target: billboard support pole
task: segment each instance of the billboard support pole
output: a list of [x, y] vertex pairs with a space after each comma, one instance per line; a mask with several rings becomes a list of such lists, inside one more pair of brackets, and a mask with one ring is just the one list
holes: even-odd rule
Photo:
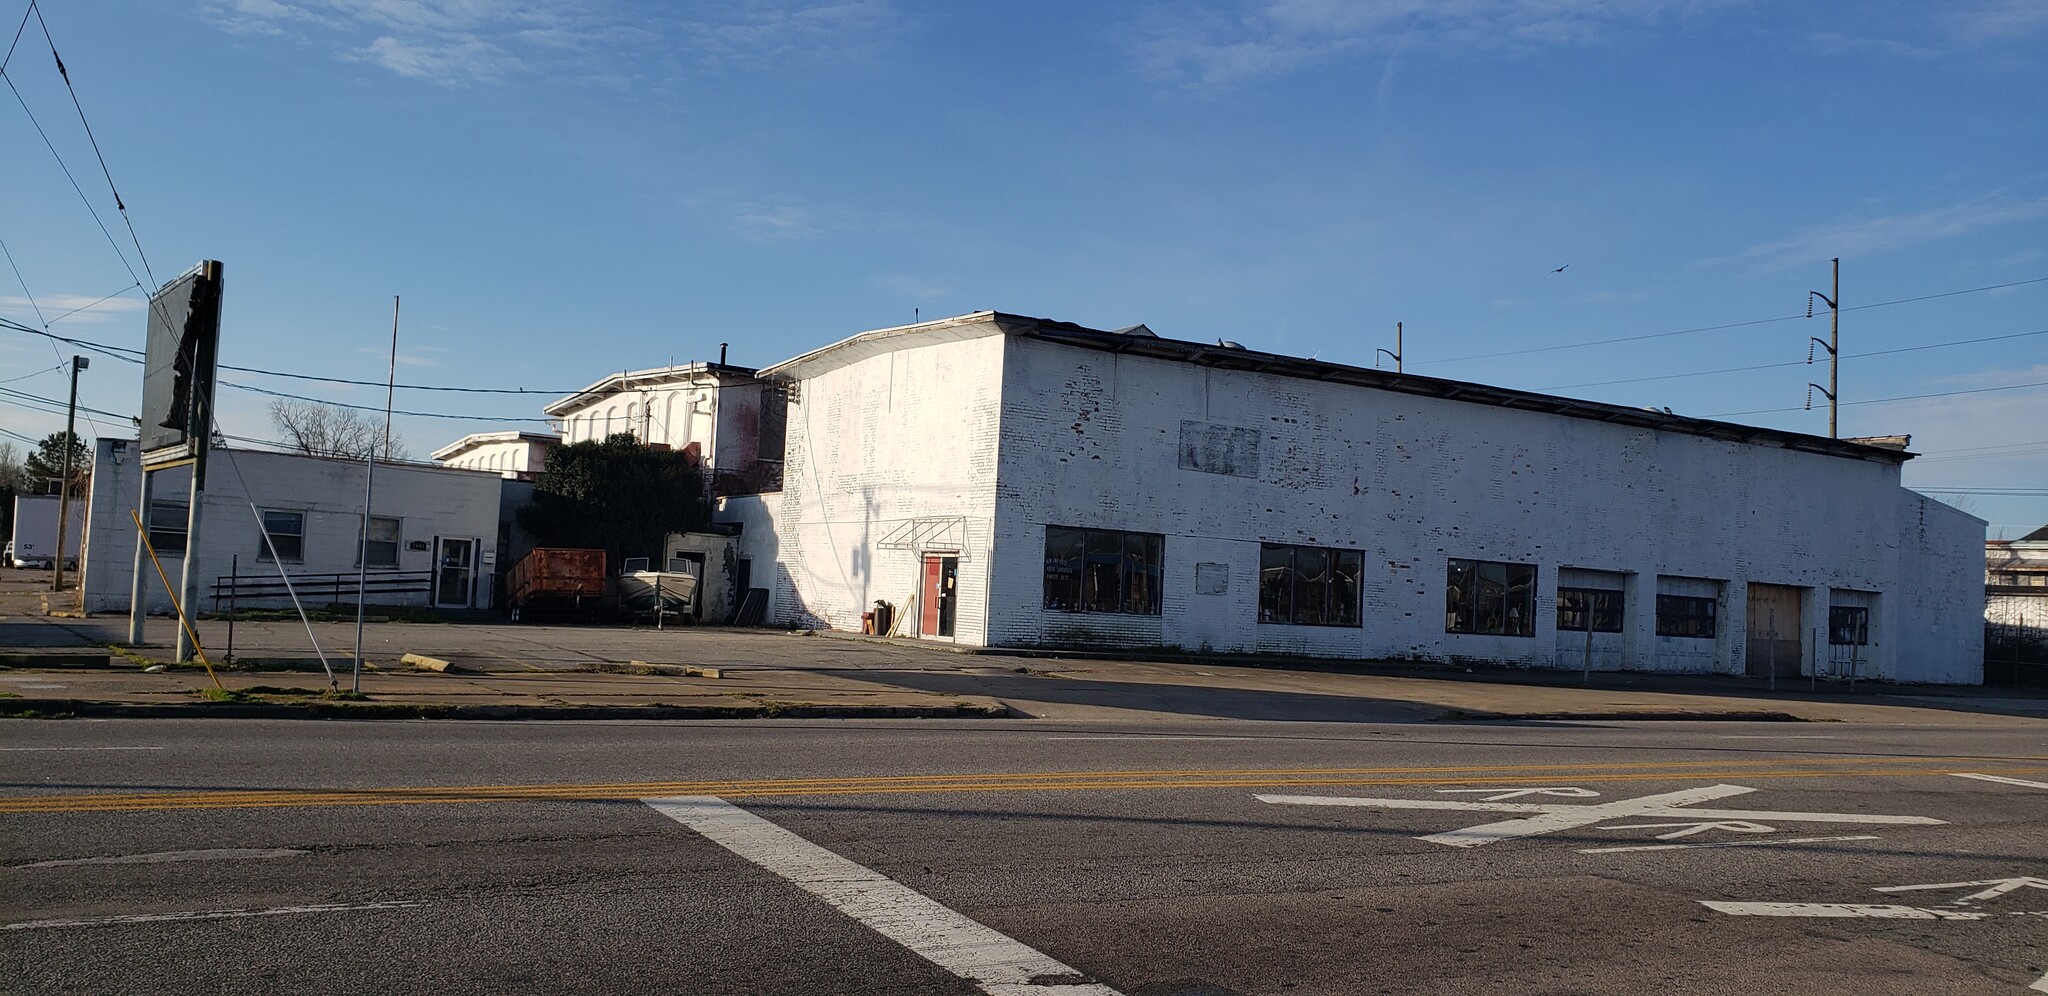
[[138, 501], [139, 517], [146, 524], [138, 529], [131, 587], [131, 607], [127, 640], [129, 646], [139, 646], [144, 642], [145, 630], [147, 587], [144, 580], [143, 568], [149, 557], [146, 523], [151, 515], [152, 505], [152, 475], [150, 470], [140, 464], [139, 446], [137, 457], [141, 478], [140, 493]]
[[[188, 499], [186, 541], [182, 562], [179, 599], [181, 605], [195, 606], [198, 582], [195, 552], [200, 542], [201, 508], [204, 495], [204, 479], [205, 443], [200, 442], [200, 457], [193, 464]], [[188, 663], [192, 658], [197, 645], [188, 626], [179, 628], [174, 659], [177, 663]]]

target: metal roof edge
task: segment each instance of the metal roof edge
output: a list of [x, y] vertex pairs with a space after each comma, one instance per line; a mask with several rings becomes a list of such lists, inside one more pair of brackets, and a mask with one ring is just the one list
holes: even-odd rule
[[1347, 384], [1395, 392], [1667, 431], [1750, 444], [1769, 440], [1787, 448], [1820, 454], [1900, 464], [1913, 457], [1913, 453], [1790, 431], [1728, 422], [1482, 384], [1352, 366], [1248, 349], [1217, 346], [1170, 338], [1128, 336], [1069, 323], [1000, 313], [994, 319], [1012, 334], [1070, 346], [1217, 367]]
[[981, 323], [1006, 317], [995, 311], [978, 311], [965, 314], [905, 325], [863, 331], [826, 345], [759, 369], [756, 374], [762, 379], [796, 376], [795, 370], [812, 365], [832, 354], [840, 352], [856, 344], [912, 336], [941, 329]]
[[523, 438], [538, 442], [559, 443], [564, 438], [558, 433], [539, 433], [522, 430], [506, 430], [498, 432], [467, 434], [429, 454], [430, 459], [438, 460], [487, 443], [509, 441]]
[[592, 397], [603, 397], [626, 389], [635, 382], [651, 381], [663, 377], [684, 376], [707, 373], [721, 374], [730, 373], [749, 378], [757, 376], [756, 369], [705, 361], [695, 362], [608, 374], [583, 389], [545, 405], [542, 410], [544, 414], [559, 415]]

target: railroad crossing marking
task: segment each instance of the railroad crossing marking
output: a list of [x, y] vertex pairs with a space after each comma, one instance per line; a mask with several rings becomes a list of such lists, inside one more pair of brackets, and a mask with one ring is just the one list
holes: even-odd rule
[[1995, 898], [2022, 888], [2048, 889], [2048, 879], [2029, 877], [2018, 877], [2004, 879], [1881, 887], [1875, 889], [1880, 892], [1897, 892], [1956, 889], [1986, 887], [1982, 891], [1951, 901], [1950, 905], [1960, 906]]
[[[1540, 835], [1634, 817], [1663, 817], [1689, 821], [1674, 824], [1595, 827], [1608, 830], [1670, 827], [1688, 827], [1658, 838], [1667, 839], [1718, 829], [1749, 833], [1775, 832], [1775, 828], [1764, 822], [1941, 825], [1947, 821], [1925, 817], [1861, 814], [1705, 809], [1691, 808], [1700, 803], [1757, 791], [1743, 786], [1722, 784], [1594, 804], [1540, 803], [1254, 794], [1259, 801], [1275, 804], [1514, 813], [1533, 815], [1424, 836], [1418, 839], [1456, 847], [1474, 847], [1502, 840]], [[1505, 788], [1486, 791], [1500, 792], [1519, 791]]]
[[[2000, 915], [2026, 917], [2048, 916], [2048, 910], [2008, 910], [2000, 914], [1961, 907], [2002, 897], [2022, 889], [2048, 889], [2048, 880], [2030, 875], [2000, 879], [1875, 887], [1874, 891], [1889, 893], [1966, 889], [1978, 890], [1941, 906], [1919, 907], [1892, 905], [1831, 903], [1699, 901], [1703, 906], [1728, 915], [1806, 918], [1854, 918], [1956, 921], [1983, 921]], [[2031, 991], [2048, 993], [2048, 974], [2028, 986]]]
[[1552, 796], [1572, 798], [1593, 798], [1601, 795], [1597, 791], [1575, 787], [1543, 787], [1537, 788], [1503, 789], [1492, 788], [1476, 789], [1463, 788], [1435, 790], [1440, 794], [1485, 794], [1486, 798], [1480, 801], [1496, 802], [1534, 795]]

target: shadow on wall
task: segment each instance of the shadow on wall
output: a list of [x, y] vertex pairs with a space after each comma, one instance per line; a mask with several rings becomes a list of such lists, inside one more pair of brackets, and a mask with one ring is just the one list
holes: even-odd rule
[[777, 562], [775, 566], [776, 582], [770, 593], [770, 597], [774, 602], [785, 603], [782, 628], [797, 629], [832, 630], [836, 628], [828, 620], [812, 611], [803, 600], [786, 565]]

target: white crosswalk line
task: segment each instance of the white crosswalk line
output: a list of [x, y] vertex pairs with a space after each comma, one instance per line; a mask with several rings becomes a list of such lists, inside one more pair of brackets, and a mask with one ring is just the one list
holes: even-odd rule
[[1995, 775], [1976, 773], [1952, 773], [1954, 777], [1965, 778], [2003, 784], [2048, 790], [2048, 783]]
[[904, 885], [808, 841], [794, 833], [714, 796], [644, 799], [649, 806], [747, 860], [782, 877], [926, 960], [975, 984], [991, 996], [1122, 996], [1115, 989], [1087, 981], [1082, 973], [1026, 945], [973, 920]]

